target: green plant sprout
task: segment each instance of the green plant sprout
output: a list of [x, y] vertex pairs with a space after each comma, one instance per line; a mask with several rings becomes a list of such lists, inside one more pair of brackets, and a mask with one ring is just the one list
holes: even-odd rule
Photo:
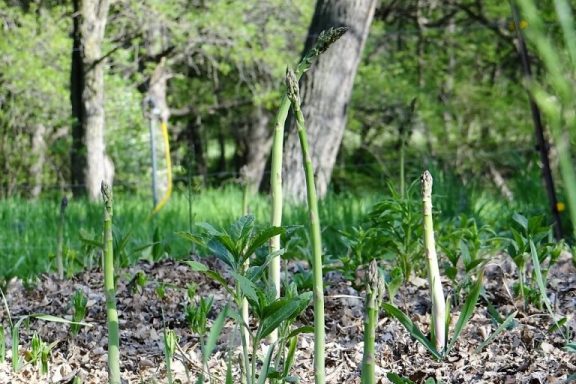
[[[270, 180], [272, 205], [271, 226], [279, 228], [282, 224], [283, 196], [282, 191], [282, 163], [284, 136], [284, 129], [291, 103], [286, 94], [284, 94], [281, 101], [275, 120], [271, 158], [271, 173]], [[295, 76], [297, 81], [310, 68], [314, 59], [324, 52], [348, 30], [344, 27], [340, 27], [329, 29], [321, 32], [313, 47], [305, 54], [296, 67]], [[269, 276], [276, 290], [276, 298], [280, 297], [280, 257], [276, 256], [270, 264], [269, 271]], [[280, 236], [276, 235], [270, 239], [270, 253], [278, 252], [281, 248], [280, 240]], [[269, 339], [273, 342], [278, 337], [274, 331]]]
[[72, 298], [73, 309], [74, 311], [72, 320], [76, 324], [72, 324], [70, 330], [73, 335], [77, 335], [80, 329], [79, 323], [83, 321], [86, 315], [87, 307], [87, 298], [83, 291], [77, 290], [74, 294]]
[[198, 378], [198, 383], [203, 383], [205, 373], [209, 375], [208, 361], [213, 351], [216, 342], [222, 330], [227, 313], [227, 307], [220, 313], [217, 319], [213, 324], [208, 334], [208, 315], [212, 308], [213, 302], [213, 298], [208, 298], [201, 297], [197, 305], [189, 304], [186, 307], [186, 319], [191, 331], [198, 334], [200, 343], [202, 362], [202, 370]]
[[48, 362], [50, 353], [53, 348], [58, 342], [56, 341], [49, 345], [42, 340], [36, 332], [35, 332], [32, 338], [31, 343], [31, 351], [26, 352], [26, 357], [27, 361], [34, 365], [39, 363], [41, 368], [41, 373], [44, 375], [48, 373]]
[[168, 381], [168, 384], [173, 384], [172, 366], [172, 362], [174, 357], [177, 341], [178, 343], [177, 337], [174, 331], [169, 329], [165, 328], [163, 337], [164, 351], [164, 356], [166, 368], [166, 372]]
[[376, 357], [375, 342], [379, 311], [384, 294], [384, 281], [380, 273], [376, 260], [372, 260], [369, 266], [369, 270], [366, 280], [366, 295], [365, 312], [364, 335], [364, 349], [362, 367], [361, 384], [376, 384], [376, 378], [375, 373]]
[[[23, 316], [15, 322], [13, 321], [6, 298], [3, 291], [0, 289], [0, 293], [5, 310], [7, 314], [8, 323], [10, 328], [11, 342], [12, 350], [11, 348], [12, 368], [14, 372], [18, 372], [21, 366], [21, 361], [19, 353], [20, 335], [19, 330], [22, 324], [29, 321], [31, 319], [35, 319], [57, 323], [68, 324], [76, 324], [75, 322], [56, 316], [44, 314], [31, 314]], [[56, 344], [58, 342], [55, 342], [40, 350], [40, 354], [44, 365], [44, 359], [47, 367], [48, 356], [51, 350]], [[93, 325], [86, 323], [77, 323], [80, 325], [89, 327]]]
[[[198, 224], [205, 232], [201, 235], [180, 232], [181, 236], [208, 250], [230, 268], [231, 283], [219, 273], [196, 261], [188, 261], [187, 264], [195, 271], [200, 272], [222, 285], [235, 304], [235, 309], [229, 308], [226, 315], [232, 317], [239, 328], [244, 327], [250, 336], [251, 352], [245, 340], [241, 336], [242, 350], [242, 376], [246, 384], [264, 383], [269, 375], [278, 375], [275, 380], [283, 380], [283, 369], [271, 366], [276, 348], [285, 344], [289, 340], [288, 336], [283, 336], [269, 346], [258, 372], [257, 373], [258, 350], [262, 341], [277, 329], [285, 329], [282, 325], [292, 320], [308, 306], [313, 293], [305, 293], [288, 297], [275, 298], [275, 289], [272, 283], [264, 280], [265, 273], [272, 258], [284, 251], [273, 253], [261, 252], [272, 236], [284, 233], [284, 228], [271, 227], [255, 231], [253, 216], [244, 216], [231, 225], [228, 230], [218, 230], [208, 224]], [[241, 309], [244, 298], [248, 300], [250, 310], [259, 325], [252, 331], [242, 319]], [[247, 258], [254, 254], [258, 255], [250, 264], [249, 268], [244, 270], [243, 266]], [[217, 334], [212, 337], [208, 337], [207, 346], [215, 345]], [[306, 329], [291, 331], [289, 337], [293, 337]], [[283, 346], [276, 352], [283, 353]]]
[[104, 237], [103, 242], [104, 264], [104, 286], [106, 301], [108, 333], [108, 371], [109, 375], [108, 379], [110, 384], [121, 384], [120, 367], [119, 327], [118, 314], [116, 307], [116, 292], [114, 280], [114, 266], [113, 243], [112, 226], [113, 204], [112, 188], [102, 181], [101, 188], [104, 204]]
[[382, 200], [375, 205], [368, 215], [368, 225], [378, 233], [375, 239], [379, 248], [389, 250], [385, 257], [393, 257], [400, 268], [404, 279], [409, 281], [414, 271], [422, 262], [422, 234], [423, 228], [421, 210], [421, 205], [414, 196], [417, 184], [415, 181], [409, 187], [405, 198], [401, 198], [397, 191], [391, 185], [389, 189], [391, 196]]

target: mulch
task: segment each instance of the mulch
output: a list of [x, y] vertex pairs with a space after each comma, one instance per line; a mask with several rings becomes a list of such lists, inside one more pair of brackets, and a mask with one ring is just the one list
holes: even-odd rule
[[[474, 350], [497, 328], [483, 301], [479, 303], [473, 316], [449, 356], [442, 362], [437, 361], [405, 331], [397, 321], [381, 315], [377, 332], [377, 374], [380, 383], [388, 383], [387, 373], [394, 372], [417, 383], [433, 378], [444, 383], [547, 383], [551, 384], [568, 382], [576, 372], [576, 354], [564, 350], [565, 341], [559, 332], [548, 332], [553, 323], [546, 311], [530, 306], [526, 307], [510, 292], [517, 277], [514, 267], [505, 257], [499, 256], [487, 266], [484, 279], [485, 295], [503, 317], [518, 310], [513, 327], [505, 331], [479, 353]], [[172, 367], [175, 379], [183, 383], [195, 383], [202, 364], [198, 337], [190, 331], [185, 320], [186, 290], [188, 284], [197, 283], [199, 295], [214, 297], [214, 308], [210, 315], [212, 322], [229, 299], [222, 288], [202, 275], [175, 261], [164, 261], [154, 264], [143, 262], [120, 272], [117, 284], [121, 334], [121, 366], [123, 379], [128, 383], [167, 383], [163, 352], [163, 331], [166, 327], [175, 330], [180, 345]], [[93, 326], [83, 328], [77, 336], [70, 335], [69, 325], [32, 319], [21, 327], [19, 354], [24, 358], [30, 349], [30, 341], [35, 331], [46, 343], [56, 343], [51, 353], [48, 375], [41, 375], [39, 367], [26, 361], [17, 373], [12, 372], [8, 317], [5, 308], [0, 308], [1, 321], [6, 331], [7, 358], [0, 366], [0, 383], [70, 383], [78, 376], [84, 384], [107, 383], [107, 348], [105, 302], [102, 286], [103, 276], [99, 270], [90, 270], [61, 282], [52, 275], [41, 276], [32, 289], [24, 286], [22, 281], [14, 280], [7, 286], [6, 297], [13, 320], [32, 313], [42, 313], [72, 319], [71, 297], [76, 290], [82, 290], [88, 298], [88, 313], [85, 321]], [[337, 273], [330, 272], [326, 277], [326, 383], [360, 383], [360, 370], [363, 346], [363, 294]], [[548, 295], [557, 314], [568, 318], [564, 329], [576, 335], [576, 270], [567, 254], [548, 273]], [[415, 278], [399, 290], [394, 303], [404, 309], [423, 330], [427, 331], [430, 323], [427, 281], [421, 278]], [[208, 365], [213, 383], [224, 383], [228, 352], [233, 354], [234, 374], [238, 379], [239, 335], [230, 320], [226, 325]], [[313, 338], [311, 334], [300, 335], [293, 374], [299, 377], [301, 383], [313, 383]], [[131, 281], [138, 271], [144, 271], [149, 281], [140, 292], [133, 292]], [[297, 319], [300, 324], [313, 324], [313, 312], [311, 306]], [[157, 292], [161, 284], [166, 294], [161, 298]], [[458, 318], [458, 308], [453, 308], [453, 320]], [[449, 282], [445, 282], [446, 291], [451, 289]], [[263, 344], [260, 353], [264, 353], [267, 347]]]

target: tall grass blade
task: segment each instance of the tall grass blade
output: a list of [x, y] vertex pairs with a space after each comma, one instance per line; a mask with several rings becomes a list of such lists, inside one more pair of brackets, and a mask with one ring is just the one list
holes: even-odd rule
[[203, 358], [207, 363], [207, 361], [214, 350], [218, 339], [221, 333], [224, 326], [226, 317], [228, 313], [228, 306], [225, 306], [220, 313], [214, 322], [211, 328], [206, 342], [206, 346], [204, 350], [204, 354]]
[[390, 315], [398, 320], [404, 327], [408, 331], [410, 335], [424, 346], [437, 360], [441, 360], [442, 356], [436, 349], [432, 343], [420, 330], [405, 313], [393, 305], [387, 303], [383, 303], [382, 308]]
[[475, 349], [474, 353], [478, 353], [480, 352], [489, 344], [501, 333], [505, 330], [513, 323], [514, 319], [518, 312], [519, 311], [515, 311], [506, 318], [489, 337], [485, 340]]
[[5, 336], [5, 330], [3, 326], [3, 325], [0, 324], [0, 363], [3, 363], [5, 360], [6, 355]]
[[110, 384], [121, 384], [120, 365], [120, 356], [119, 327], [118, 314], [116, 306], [116, 292], [114, 278], [114, 265], [113, 242], [112, 226], [113, 204], [112, 188], [102, 181], [101, 190], [104, 202], [104, 245], [103, 249], [104, 257], [104, 286], [106, 302], [108, 329], [108, 370], [109, 374], [108, 379]]
[[268, 374], [270, 366], [271, 360], [276, 344], [277, 343], [272, 343], [269, 347], [261, 368], [258, 380], [258, 384], [265, 384]]
[[457, 340], [464, 327], [468, 322], [474, 313], [475, 307], [481, 292], [483, 280], [483, 271], [481, 271], [478, 277], [476, 282], [469, 293], [467, 298], [463, 306], [459, 317], [457, 322], [455, 326], [454, 333], [446, 349], [445, 354], [448, 354], [453, 347]]

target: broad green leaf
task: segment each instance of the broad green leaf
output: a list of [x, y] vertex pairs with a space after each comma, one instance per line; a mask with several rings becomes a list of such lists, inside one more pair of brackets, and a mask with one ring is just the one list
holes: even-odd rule
[[290, 332], [285, 338], [286, 339], [291, 339], [300, 334], [307, 333], [314, 333], [314, 327], [309, 325], [305, 326], [303, 326], [295, 329]]
[[465, 240], [461, 239], [460, 242], [460, 249], [461, 255], [464, 265], [466, 265], [471, 262], [471, 258], [469, 249], [468, 245]]
[[252, 282], [252, 281], [245, 277], [233, 271], [232, 270], [231, 274], [237, 282], [240, 289], [243, 294], [250, 300], [256, 302], [258, 301], [258, 296], [257, 291], [261, 290]]
[[415, 384], [414, 382], [406, 378], [402, 377], [395, 373], [390, 372], [388, 373], [387, 374], [387, 378], [394, 384]]
[[235, 293], [234, 292], [230, 287], [228, 283], [218, 272], [210, 270], [209, 270], [205, 272], [206, 276], [210, 277], [212, 280], [216, 281], [222, 285], [227, 292], [231, 294], [234, 298]]
[[204, 223], [198, 223], [197, 226], [205, 230], [206, 233], [211, 236], [216, 237], [222, 236], [225, 234], [222, 232], [217, 230], [211, 225], [207, 223], [203, 222]]
[[233, 238], [236, 242], [239, 248], [238, 249], [239, 252], [247, 247], [246, 245], [252, 233], [254, 227], [254, 223], [255, 219], [253, 215], [247, 215], [241, 217], [235, 222], [230, 226], [230, 232]]
[[[291, 368], [293, 366], [295, 354], [297, 347], [298, 337], [294, 336], [290, 338], [288, 350], [284, 364], [283, 376], [286, 377], [288, 376]], [[308, 327], [311, 328], [311, 332], [313, 332], [313, 327]]]
[[83, 235], [81, 233], [80, 238], [81, 242], [94, 247], [101, 248], [103, 244], [101, 241], [99, 241], [85, 237], [81, 236]]
[[295, 298], [281, 298], [277, 300], [264, 309], [263, 316], [258, 332], [258, 339], [262, 339], [268, 335], [277, 328], [283, 321], [291, 319], [298, 315], [303, 310], [307, 307], [312, 297], [312, 292], [306, 292]]
[[194, 243], [200, 246], [205, 247], [206, 247], [206, 242], [204, 238], [200, 236], [187, 232], [176, 232], [176, 235], [183, 239]]
[[193, 271], [198, 272], [205, 272], [209, 270], [209, 268], [205, 265], [199, 262], [193, 261], [185, 261], [185, 265], [186, 263]]
[[405, 328], [410, 334], [413, 337], [425, 347], [436, 359], [441, 360], [442, 356], [436, 349], [432, 343], [419, 329], [405, 313], [393, 305], [385, 303], [381, 305], [385, 311], [390, 315], [397, 319]]
[[31, 318], [35, 318], [41, 320], [52, 322], [68, 324], [75, 324], [83, 326], [85, 326], [90, 327], [94, 325], [88, 323], [82, 322], [76, 322], [59, 317], [51, 315], [43, 314], [32, 314], [28, 316]]
[[228, 306], [226, 305], [219, 314], [215, 321], [213, 323], [207, 338], [203, 356], [204, 364], [206, 364], [216, 345], [218, 339], [221, 333], [225, 323], [226, 315], [227, 317]]
[[512, 217], [513, 220], [517, 223], [526, 231], [528, 230], [528, 219], [524, 216], [520, 214], [516, 213], [514, 213]]
[[445, 355], [448, 354], [453, 347], [457, 340], [464, 327], [472, 316], [482, 288], [483, 278], [483, 271], [481, 271], [478, 277], [476, 282], [473, 286], [463, 306], [459, 317], [457, 322], [455, 326], [454, 333], [444, 353]]
[[489, 337], [485, 340], [476, 348], [474, 353], [478, 353], [483, 350], [483, 348], [493, 341], [498, 335], [508, 328], [509, 325], [513, 323], [514, 319], [518, 312], [519, 311], [515, 311], [506, 318]]
[[247, 248], [245, 255], [248, 256], [252, 255], [258, 248], [262, 246], [273, 237], [277, 235], [281, 235], [285, 232], [284, 228], [280, 227], [269, 227], [257, 233], [250, 241]]
[[241, 249], [238, 249], [242, 246], [238, 244], [227, 234], [224, 235], [215, 237], [214, 238], [213, 240], [219, 243], [236, 259], [239, 255], [241, 253]]
[[276, 344], [277, 343], [272, 343], [269, 347], [261, 368], [258, 380], [258, 384], [265, 384], [268, 374], [270, 367], [271, 360]]
[[541, 300], [545, 305], [549, 313], [553, 319], [555, 318], [555, 314], [554, 314], [549, 300], [546, 293], [546, 288], [542, 274], [541, 268], [537, 252], [533, 241], [529, 240], [530, 251], [533, 265], [533, 269], [535, 274], [536, 280], [539, 290]]
[[208, 248], [211, 253], [230, 267], [235, 270], [236, 268], [236, 264], [234, 255], [230, 251], [227, 247], [223, 245], [218, 239], [213, 239], [208, 242]]

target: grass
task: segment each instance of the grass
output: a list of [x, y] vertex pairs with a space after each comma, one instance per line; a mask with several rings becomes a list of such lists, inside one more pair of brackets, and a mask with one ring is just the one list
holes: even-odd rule
[[[58, 228], [60, 219], [60, 200], [27, 201], [20, 199], [0, 200], [0, 219], [4, 225], [0, 230], [0, 270], [3, 278], [17, 276], [29, 281], [39, 274], [49, 271], [55, 271], [55, 258], [58, 242], [53, 229]], [[122, 244], [115, 244], [117, 260], [124, 267], [142, 258], [151, 259], [165, 255], [178, 259], [188, 256], [191, 244], [176, 236], [176, 232], [190, 230], [189, 203], [186, 192], [176, 192], [169, 203], [155, 218], [155, 222], [146, 220], [150, 212], [148, 197], [116, 194], [113, 225], [115, 238], [126, 238], [121, 254], [117, 252]], [[101, 241], [101, 206], [82, 200], [70, 200], [66, 213], [64, 248], [64, 262], [67, 275], [85, 268], [99, 266], [94, 249], [96, 244], [91, 244], [88, 240]], [[242, 191], [240, 187], [229, 186], [222, 189], [207, 190], [199, 194], [193, 194], [191, 203], [192, 223], [207, 222], [219, 227], [228, 226], [239, 216], [242, 208]], [[319, 214], [327, 232], [357, 224], [378, 197], [373, 195], [363, 197], [343, 196], [330, 196], [319, 204]], [[250, 200], [250, 210], [255, 215], [258, 225], [264, 225], [270, 214], [269, 202], [265, 196], [255, 195]], [[284, 215], [285, 225], [305, 224], [308, 214], [306, 208], [299, 206], [286, 206]], [[325, 244], [328, 253], [335, 253], [340, 245], [336, 240]], [[151, 246], [157, 227], [159, 244]]]

